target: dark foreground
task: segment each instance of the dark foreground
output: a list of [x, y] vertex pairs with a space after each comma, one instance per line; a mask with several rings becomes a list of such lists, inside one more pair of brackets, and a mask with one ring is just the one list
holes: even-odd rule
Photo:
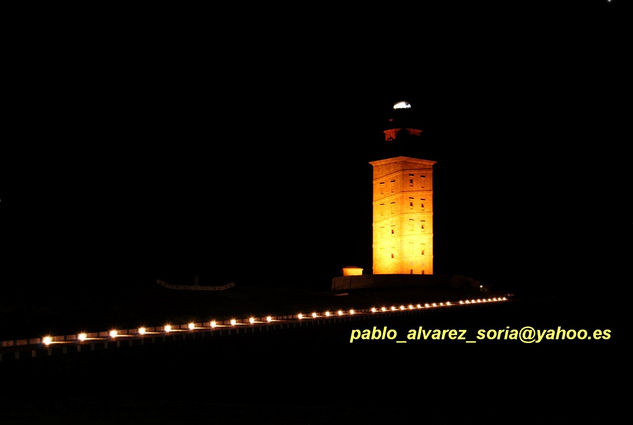
[[[608, 423], [614, 421], [623, 393], [614, 384], [624, 371], [621, 354], [617, 352], [617, 332], [610, 341], [525, 344], [510, 342], [467, 344], [460, 342], [424, 342], [401, 344], [381, 342], [349, 343], [351, 329], [386, 325], [402, 331], [417, 326], [444, 328], [501, 328], [507, 326], [570, 326], [562, 306], [516, 302], [504, 305], [476, 306], [458, 311], [435, 311], [413, 316], [352, 322], [331, 326], [292, 329], [261, 335], [235, 335], [215, 340], [186, 341], [1, 363], [2, 389], [0, 424], [47, 423], [190, 424], [259, 424], [418, 423], [422, 424], [515, 423]], [[617, 326], [612, 319], [606, 319], [603, 328]]]

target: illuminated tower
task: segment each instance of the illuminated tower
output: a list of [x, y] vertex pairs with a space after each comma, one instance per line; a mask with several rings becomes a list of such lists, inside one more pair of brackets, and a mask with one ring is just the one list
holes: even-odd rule
[[[373, 274], [433, 274], [433, 166], [435, 161], [404, 156], [397, 156], [370, 162], [373, 167]], [[389, 128], [385, 129], [385, 139], [387, 143], [396, 143], [400, 137], [406, 138], [408, 143], [420, 137], [421, 130], [398, 125], [392, 117]], [[394, 105], [395, 113], [400, 109], [409, 109], [410, 105], [404, 102]]]

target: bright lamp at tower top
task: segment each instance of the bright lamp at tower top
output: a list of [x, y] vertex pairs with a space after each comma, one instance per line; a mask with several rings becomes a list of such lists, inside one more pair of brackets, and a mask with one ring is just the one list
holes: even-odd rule
[[410, 109], [411, 107], [411, 106], [408, 102], [404, 101], [397, 102], [399, 103], [394, 104], [393, 109]]

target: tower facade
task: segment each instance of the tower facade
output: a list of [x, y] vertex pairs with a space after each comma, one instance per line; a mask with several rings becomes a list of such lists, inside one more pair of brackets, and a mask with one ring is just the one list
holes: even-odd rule
[[433, 169], [434, 161], [401, 156], [369, 162], [373, 167], [373, 274], [433, 274]]

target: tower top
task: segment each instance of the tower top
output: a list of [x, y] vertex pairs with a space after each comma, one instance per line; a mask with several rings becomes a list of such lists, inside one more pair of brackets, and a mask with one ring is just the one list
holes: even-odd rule
[[438, 162], [436, 161], [405, 156], [398, 156], [394, 157], [369, 162], [372, 166], [406, 162], [418, 165], [431, 167]]
[[374, 159], [404, 156], [421, 158], [436, 159], [434, 152], [435, 147], [426, 138], [423, 129], [424, 106], [421, 101], [413, 102], [405, 97], [392, 99], [394, 100], [384, 106], [383, 136], [382, 140], [376, 138], [375, 149], [372, 154]]
[[419, 137], [422, 132], [421, 125], [418, 118], [418, 111], [413, 108], [411, 104], [405, 100], [403, 100], [394, 104], [391, 112], [388, 117], [384, 131], [385, 137], [385, 141], [389, 142], [393, 142], [399, 139], [407, 138], [410, 136]]

